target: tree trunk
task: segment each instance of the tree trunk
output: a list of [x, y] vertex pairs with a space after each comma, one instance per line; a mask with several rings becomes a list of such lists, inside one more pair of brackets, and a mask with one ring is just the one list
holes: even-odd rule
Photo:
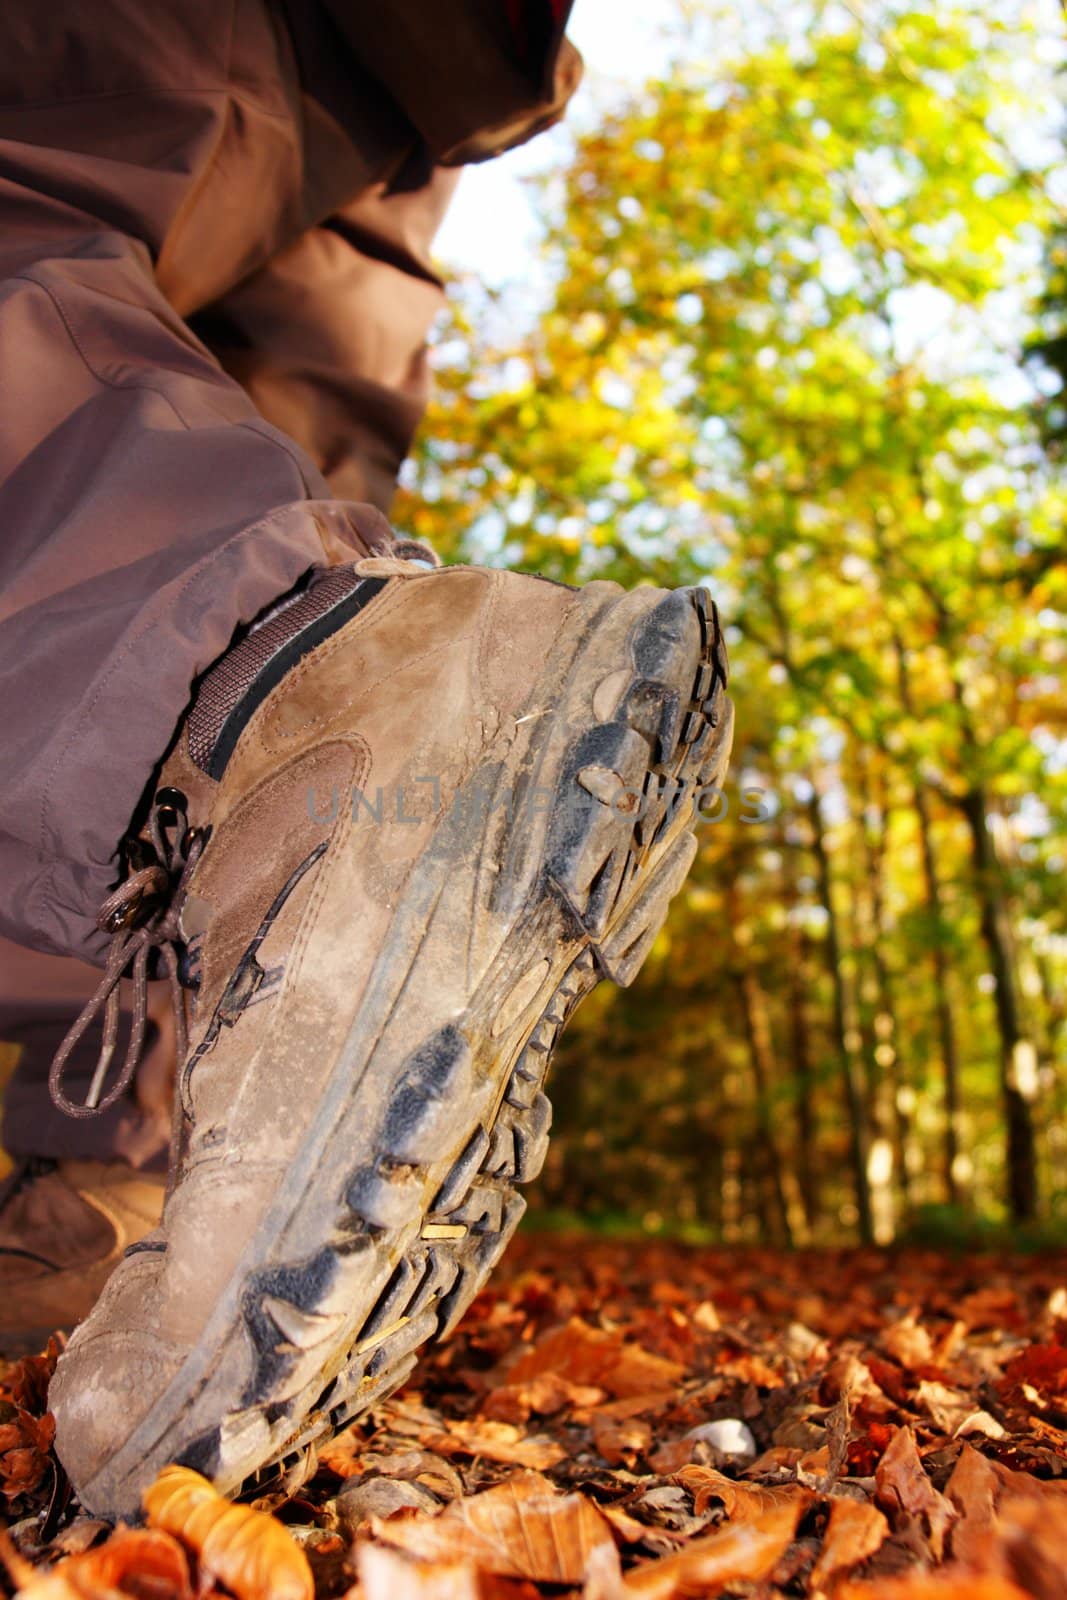
[[820, 894], [827, 916], [825, 952], [833, 999], [832, 1014], [834, 1039], [849, 1126], [850, 1161], [859, 1235], [863, 1243], [873, 1243], [874, 1233], [868, 1170], [869, 1140], [864, 1101], [850, 1036], [849, 1018], [850, 1004], [841, 964], [842, 956], [837, 917], [833, 900], [831, 871], [822, 824], [819, 796], [813, 784], [812, 795], [807, 807]]
[[969, 828], [976, 897], [979, 905], [981, 930], [995, 983], [994, 1001], [999, 1037], [1000, 1078], [1006, 1125], [1006, 1155], [1008, 1199], [1013, 1220], [1022, 1222], [1034, 1218], [1038, 1209], [1036, 1150], [1031, 1104], [1036, 1092], [1036, 1051], [1023, 1026], [1013, 960], [1010, 922], [999, 868], [987, 822], [988, 809], [983, 788], [976, 786], [967, 791], [961, 803]]
[[783, 860], [783, 899], [787, 918], [788, 948], [787, 1004], [788, 1008], [790, 1060], [796, 1083], [797, 1172], [807, 1231], [815, 1227], [820, 1212], [820, 1199], [816, 1160], [817, 1126], [809, 1024], [806, 997], [811, 959], [810, 939], [798, 923], [796, 915], [798, 904], [794, 849], [782, 831], [778, 844]]
[[912, 802], [916, 817], [923, 873], [925, 904], [934, 932], [931, 956], [934, 976], [935, 1004], [942, 1069], [944, 1120], [942, 1146], [942, 1170], [946, 1200], [953, 1206], [970, 1197], [970, 1186], [963, 1183], [961, 1177], [962, 1166], [960, 1063], [952, 1000], [954, 975], [943, 940], [945, 921], [943, 892], [933, 843], [929, 807], [925, 791], [917, 782], [913, 788]]

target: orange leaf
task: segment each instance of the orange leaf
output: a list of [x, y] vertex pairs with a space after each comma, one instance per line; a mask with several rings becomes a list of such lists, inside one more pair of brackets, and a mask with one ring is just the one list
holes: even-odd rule
[[413, 1562], [397, 1552], [380, 1546], [365, 1544], [358, 1547], [357, 1560], [363, 1600], [480, 1600], [480, 1588], [476, 1569], [467, 1561], [440, 1562], [432, 1565]]
[[437, 1516], [399, 1513], [385, 1521], [374, 1519], [371, 1524], [374, 1537], [423, 1561], [452, 1561], [459, 1549], [480, 1568], [500, 1576], [531, 1579], [536, 1582], [574, 1584], [582, 1581], [591, 1552], [602, 1544], [614, 1544], [611, 1527], [593, 1503], [576, 1494], [561, 1495], [538, 1473], [520, 1473], [494, 1488], [452, 1504]]
[[998, 1576], [977, 1575], [967, 1572], [948, 1572], [942, 1570], [917, 1573], [902, 1577], [883, 1578], [872, 1583], [848, 1582], [834, 1590], [834, 1600], [1030, 1600], [1026, 1593], [1009, 1580]]
[[182, 1466], [167, 1466], [145, 1492], [143, 1500], [149, 1523], [176, 1536], [197, 1553], [202, 1571], [224, 1584], [240, 1600], [313, 1600], [314, 1586], [307, 1558], [290, 1537], [285, 1527], [268, 1514], [228, 1502], [204, 1477]]
[[831, 1500], [829, 1520], [820, 1553], [811, 1575], [810, 1586], [813, 1591], [826, 1586], [836, 1574], [851, 1569], [879, 1549], [889, 1533], [888, 1523], [880, 1511], [870, 1503], [842, 1497]]
[[685, 1369], [681, 1364], [623, 1342], [620, 1335], [596, 1329], [579, 1318], [572, 1318], [567, 1324], [548, 1333], [508, 1370], [507, 1379], [509, 1385], [523, 1382], [545, 1372], [557, 1373], [573, 1383], [600, 1387], [615, 1397], [638, 1395], [655, 1389], [672, 1388], [683, 1378]]
[[793, 1504], [780, 1504], [767, 1511], [759, 1520], [725, 1528], [692, 1541], [682, 1552], [633, 1569], [623, 1581], [623, 1592], [647, 1600], [666, 1600], [695, 1591], [706, 1597], [717, 1595], [728, 1586], [742, 1581], [755, 1582], [767, 1578], [791, 1544], [802, 1507], [799, 1498]]
[[650, 1424], [639, 1418], [619, 1421], [594, 1415], [592, 1430], [595, 1447], [604, 1461], [611, 1466], [623, 1464], [633, 1465], [635, 1457], [646, 1452], [651, 1444], [652, 1432]]
[[15, 1499], [36, 1489], [41, 1483], [48, 1469], [48, 1455], [54, 1436], [55, 1424], [51, 1414], [45, 1413], [41, 1418], [7, 1400], [0, 1400], [0, 1491], [7, 1499]]
[[598, 1386], [575, 1384], [555, 1372], [542, 1372], [526, 1382], [505, 1384], [491, 1391], [480, 1409], [484, 1416], [507, 1422], [524, 1422], [533, 1414], [544, 1416], [553, 1415], [567, 1407], [589, 1408], [598, 1405], [606, 1395]]
[[1067, 1394], [1067, 1348], [1056, 1345], [1031, 1344], [1015, 1357], [1007, 1367], [998, 1387], [1006, 1395], [1025, 1386], [1050, 1399]]
[[155, 1530], [131, 1530], [121, 1525], [105, 1544], [94, 1550], [62, 1560], [50, 1572], [35, 1572], [25, 1560], [6, 1552], [5, 1557], [19, 1594], [29, 1600], [113, 1600], [114, 1595], [132, 1595], [141, 1600], [193, 1600], [188, 1563], [180, 1544], [167, 1533]]
[[941, 1560], [947, 1531], [957, 1516], [950, 1502], [934, 1488], [923, 1469], [911, 1428], [904, 1427], [896, 1430], [876, 1469], [876, 1498], [879, 1505], [885, 1510], [894, 1529], [915, 1525], [925, 1534], [935, 1560]]
[[445, 1455], [467, 1455], [541, 1471], [562, 1461], [567, 1453], [562, 1445], [544, 1436], [528, 1436], [512, 1424], [491, 1420], [457, 1420], [446, 1421], [444, 1433], [424, 1433], [420, 1440], [426, 1449]]
[[731, 1522], [740, 1523], [758, 1520], [768, 1512], [785, 1505], [797, 1505], [798, 1513], [813, 1500], [813, 1492], [795, 1483], [780, 1485], [765, 1485], [732, 1479], [713, 1468], [700, 1465], [683, 1466], [673, 1478], [693, 1495], [695, 1515], [702, 1516], [711, 1498], [723, 1502], [726, 1518]]
[[43, 1354], [21, 1358], [0, 1370], [0, 1398], [9, 1400], [18, 1407], [40, 1416], [46, 1409], [48, 1387], [63, 1346], [56, 1337], [52, 1335]]

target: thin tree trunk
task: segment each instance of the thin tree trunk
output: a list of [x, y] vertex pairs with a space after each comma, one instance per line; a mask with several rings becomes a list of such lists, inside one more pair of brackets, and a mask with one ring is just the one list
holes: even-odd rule
[[972, 861], [981, 928], [995, 984], [994, 1001], [999, 1037], [1000, 1077], [1006, 1124], [1007, 1195], [1013, 1220], [1026, 1221], [1035, 1217], [1038, 1207], [1036, 1149], [1031, 1103], [1036, 1091], [1036, 1049], [1023, 1026], [1012, 953], [1010, 922], [999, 868], [988, 827], [988, 808], [983, 788], [974, 785], [960, 802], [970, 833]]
[[797, 1173], [808, 1232], [816, 1226], [820, 1208], [820, 1199], [816, 1160], [817, 1126], [809, 1023], [807, 1009], [807, 992], [811, 962], [810, 941], [797, 919], [798, 898], [795, 867], [795, 852], [782, 831], [779, 843], [783, 864], [783, 900], [787, 919], [788, 947], [787, 1004], [788, 1008], [790, 1060], [796, 1083]]
[[873, 1242], [874, 1232], [868, 1172], [869, 1137], [863, 1096], [850, 1039], [849, 1015], [850, 1007], [842, 965], [841, 942], [832, 891], [832, 877], [822, 822], [818, 792], [812, 784], [812, 795], [807, 807], [820, 896], [827, 915], [825, 947], [826, 963], [832, 989], [832, 1014], [834, 1039], [849, 1125], [850, 1160], [859, 1234], [864, 1244]]
[[912, 1086], [905, 1082], [905, 1066], [899, 1047], [899, 1029], [897, 1020], [895, 986], [885, 955], [890, 939], [885, 907], [884, 872], [887, 809], [883, 798], [881, 809], [882, 820], [876, 847], [865, 833], [865, 861], [873, 934], [871, 956], [878, 999], [878, 1050], [885, 1061], [884, 1078], [889, 1090], [897, 1179], [901, 1202], [906, 1212], [913, 1204], [912, 1180], [919, 1165], [907, 1095]]

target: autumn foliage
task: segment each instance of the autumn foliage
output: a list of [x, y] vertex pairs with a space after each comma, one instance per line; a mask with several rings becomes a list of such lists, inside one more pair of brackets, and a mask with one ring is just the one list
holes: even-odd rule
[[0, 1383], [4, 1398], [38, 1424], [38, 1443], [4, 1455], [1, 1482], [14, 1523], [7, 1548], [11, 1577], [30, 1600], [98, 1600], [116, 1593], [154, 1600], [230, 1595], [240, 1600], [529, 1600], [556, 1595], [592, 1600], [674, 1600], [697, 1595], [773, 1600], [822, 1596], [845, 1600], [1061, 1600], [1067, 1542], [1067, 1256], [1041, 1262], [868, 1252], [798, 1255], [521, 1239], [500, 1279], [479, 1298], [453, 1340], [427, 1358], [412, 1385], [321, 1449], [307, 1479], [264, 1490], [255, 1505], [231, 1505], [187, 1468], [168, 1468], [146, 1496], [146, 1528], [111, 1530], [66, 1502], [43, 1408], [52, 1355], [10, 1366]]

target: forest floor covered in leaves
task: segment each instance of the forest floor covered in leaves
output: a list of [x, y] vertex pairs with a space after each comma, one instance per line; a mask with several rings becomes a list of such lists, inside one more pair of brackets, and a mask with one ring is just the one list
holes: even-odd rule
[[5, 1551], [12, 1582], [37, 1600], [87, 1600], [117, 1593], [158, 1600], [231, 1593], [241, 1600], [311, 1599], [408, 1600], [535, 1600], [541, 1596], [581, 1596], [583, 1600], [831, 1596], [835, 1600], [1060, 1600], [1067, 1592], [1067, 1254], [1034, 1258], [953, 1257], [927, 1251], [788, 1254], [537, 1236], [522, 1238], [450, 1342], [423, 1360], [408, 1386], [321, 1450], [313, 1478], [256, 1503], [260, 1516], [236, 1511], [193, 1475], [153, 1500], [147, 1529], [115, 1531], [64, 1506], [45, 1413], [48, 1359], [20, 1363], [0, 1375], [0, 1480], [11, 1528]]

